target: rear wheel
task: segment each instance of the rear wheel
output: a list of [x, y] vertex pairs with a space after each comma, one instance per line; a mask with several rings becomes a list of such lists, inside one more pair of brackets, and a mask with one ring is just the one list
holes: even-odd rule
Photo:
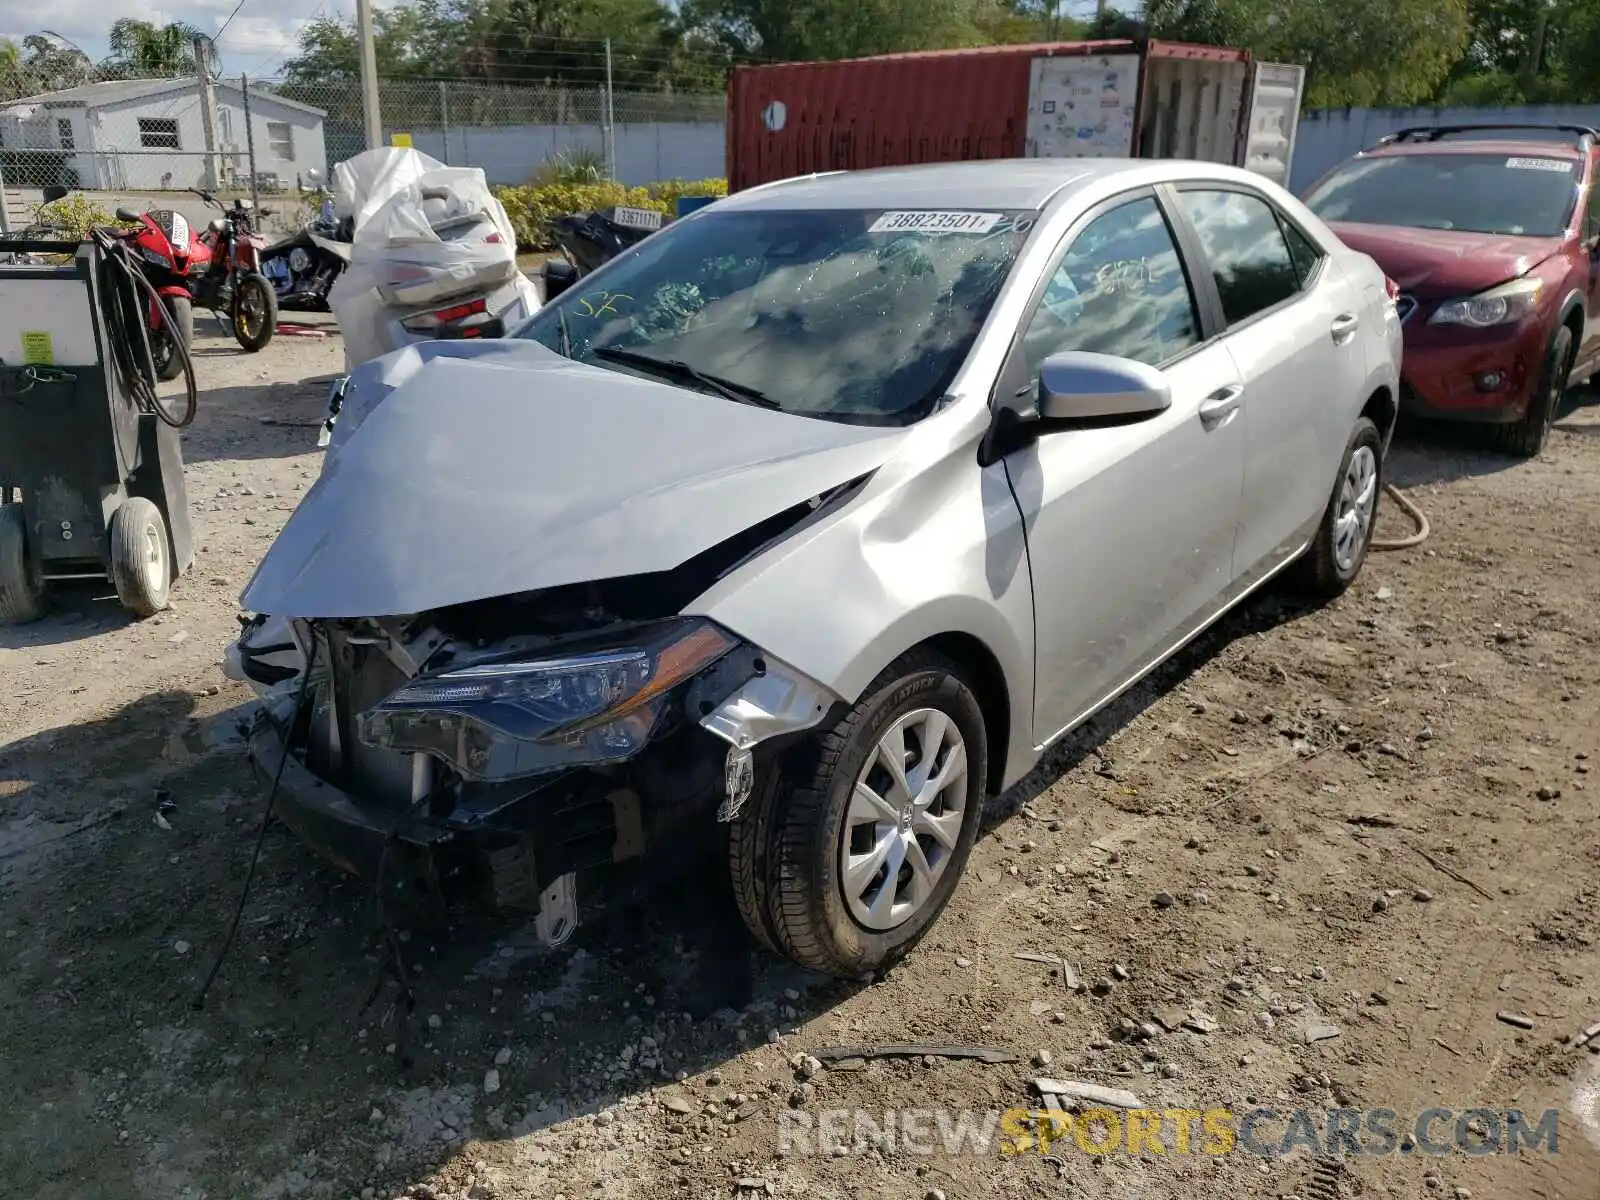
[[1525, 415], [1515, 423], [1490, 427], [1493, 440], [1497, 447], [1507, 453], [1522, 458], [1536, 457], [1542, 450], [1564, 393], [1573, 355], [1574, 345], [1571, 328], [1561, 325], [1553, 336], [1548, 349], [1544, 366]]
[[235, 284], [231, 307], [231, 317], [234, 335], [241, 347], [248, 352], [258, 352], [269, 343], [276, 329], [278, 314], [276, 294], [267, 278], [259, 273], [243, 274]]
[[160, 330], [151, 332], [151, 346], [158, 380], [170, 381], [183, 374], [185, 358], [174, 340], [180, 340], [184, 349], [192, 349], [194, 324], [192, 302], [188, 297], [161, 297], [167, 319]]
[[159, 509], [146, 498], [129, 496], [116, 510], [110, 524], [111, 575], [119, 600], [125, 608], [139, 618], [151, 616], [167, 608], [172, 573], [167, 530]]
[[982, 712], [972, 691], [943, 657], [917, 651], [888, 668], [844, 718], [791, 757], [781, 774], [763, 780], [730, 831], [730, 853], [735, 892], [745, 923], [758, 939], [805, 967], [845, 978], [883, 969], [908, 952], [938, 917], [957, 884], [979, 831], [987, 771], [987, 742]]
[[44, 614], [48, 606], [48, 594], [40, 560], [31, 550], [25, 522], [23, 505], [19, 503], [0, 504], [0, 624], [19, 624], [36, 620]]

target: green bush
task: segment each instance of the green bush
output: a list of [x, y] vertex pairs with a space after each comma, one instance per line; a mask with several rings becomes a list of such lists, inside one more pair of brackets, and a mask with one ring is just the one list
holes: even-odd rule
[[515, 229], [520, 252], [554, 249], [550, 223], [559, 217], [617, 206], [637, 207], [661, 212], [669, 217], [674, 214], [676, 197], [687, 195], [726, 195], [726, 180], [697, 181], [668, 180], [631, 188], [613, 181], [589, 183], [553, 183], [540, 186], [501, 187], [495, 190]]
[[113, 215], [96, 203], [80, 193], [37, 206], [33, 218], [35, 224], [61, 227], [65, 232], [62, 236], [75, 240], [85, 239], [91, 226], [113, 224]]
[[670, 206], [674, 205], [678, 198], [687, 196], [691, 197], [708, 196], [723, 197], [728, 194], [727, 179], [714, 178], [693, 181], [674, 179], [649, 183], [647, 187], [651, 195], [665, 202]]

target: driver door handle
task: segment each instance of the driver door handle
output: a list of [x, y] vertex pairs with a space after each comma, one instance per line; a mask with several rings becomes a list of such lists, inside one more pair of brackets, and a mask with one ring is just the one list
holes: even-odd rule
[[1231, 416], [1240, 406], [1245, 388], [1239, 384], [1230, 384], [1215, 391], [1201, 403], [1198, 410], [1202, 423], [1209, 428], [1214, 428]]
[[1359, 327], [1359, 318], [1353, 314], [1342, 314], [1333, 319], [1330, 326], [1330, 331], [1335, 344], [1343, 345], [1348, 342]]

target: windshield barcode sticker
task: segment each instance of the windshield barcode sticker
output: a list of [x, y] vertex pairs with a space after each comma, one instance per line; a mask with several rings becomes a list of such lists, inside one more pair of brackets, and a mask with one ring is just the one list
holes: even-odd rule
[[936, 233], [969, 233], [980, 234], [990, 232], [1002, 217], [999, 213], [948, 211], [890, 211], [882, 214], [867, 230], [871, 233], [895, 232]]
[[613, 211], [613, 221], [620, 227], [655, 231], [663, 227], [664, 220], [663, 214], [655, 211], [628, 207], [616, 207]]
[[1544, 171], [1554, 173], [1571, 174], [1574, 164], [1571, 160], [1533, 157], [1512, 157], [1507, 159], [1505, 166], [1509, 169]]

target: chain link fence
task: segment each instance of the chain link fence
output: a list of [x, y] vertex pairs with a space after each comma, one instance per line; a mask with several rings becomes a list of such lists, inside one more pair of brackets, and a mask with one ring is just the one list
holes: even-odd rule
[[[114, 79], [85, 68], [52, 76], [0, 74], [0, 172], [5, 202], [0, 211], [5, 229], [27, 223], [45, 188], [56, 186], [114, 196], [204, 188], [224, 194], [290, 193], [330, 179], [332, 166], [366, 148], [359, 80], [260, 80], [241, 76]], [[551, 86], [531, 86], [470, 80], [382, 79], [378, 88], [386, 142], [406, 134], [415, 147], [455, 166], [483, 167], [495, 183], [521, 183], [540, 161], [569, 147], [600, 148], [613, 121], [616, 127], [703, 127], [692, 140], [698, 152], [678, 170], [662, 160], [684, 156], [673, 141], [640, 171], [705, 176], [706, 149], [719, 142], [725, 102], [720, 94], [659, 93]]]

